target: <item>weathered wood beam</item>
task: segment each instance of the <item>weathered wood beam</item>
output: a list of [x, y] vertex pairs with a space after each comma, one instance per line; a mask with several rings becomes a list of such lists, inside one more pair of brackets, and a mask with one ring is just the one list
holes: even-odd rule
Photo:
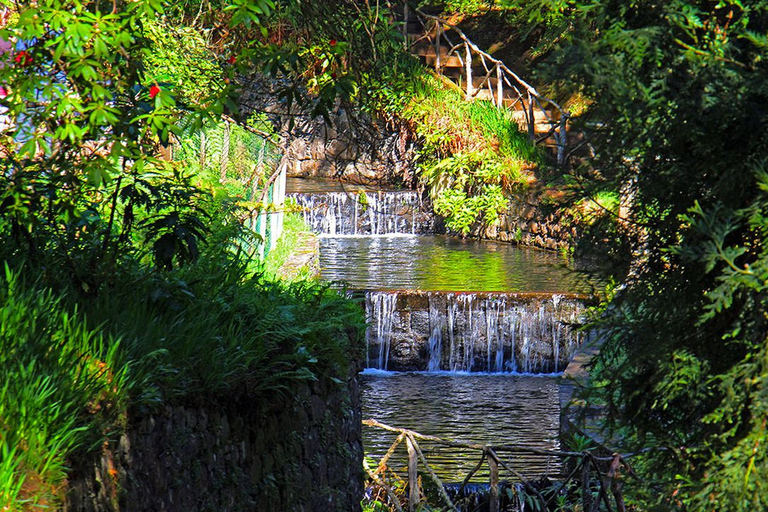
[[420, 494], [418, 482], [418, 460], [416, 451], [413, 445], [412, 438], [411, 436], [406, 436], [406, 442], [408, 457], [408, 504], [410, 512], [415, 512], [420, 500]]

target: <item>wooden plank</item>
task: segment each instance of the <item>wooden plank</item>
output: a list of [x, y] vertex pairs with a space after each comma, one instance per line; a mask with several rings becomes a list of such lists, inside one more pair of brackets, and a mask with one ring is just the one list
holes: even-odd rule
[[470, 45], [465, 43], [465, 58], [466, 80], [466, 99], [471, 100], [474, 96], [473, 92], [472, 67], [472, 57]]
[[489, 464], [490, 480], [489, 512], [499, 512], [500, 508], [499, 479], [499, 471], [498, 462], [490, 452], [487, 456], [488, 466]]
[[418, 455], [409, 436], [406, 440], [408, 455], [408, 485], [409, 489], [408, 498], [408, 504], [410, 512], [415, 512], [420, 500], [420, 496], [418, 484], [418, 475], [417, 471]]

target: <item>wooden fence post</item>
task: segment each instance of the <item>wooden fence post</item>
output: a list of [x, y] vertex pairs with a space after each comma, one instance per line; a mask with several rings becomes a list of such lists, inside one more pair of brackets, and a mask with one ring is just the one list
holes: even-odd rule
[[533, 99], [530, 91], [528, 91], [528, 123], [529, 123], [528, 127], [529, 135], [533, 141], [535, 137], [535, 119], [534, 112]]
[[582, 507], [585, 512], [592, 512], [592, 496], [590, 486], [589, 462], [585, 456], [582, 460], [582, 473], [581, 477], [582, 495]]
[[472, 58], [471, 49], [468, 43], [465, 43], [465, 59], [466, 81], [467, 81], [466, 88], [466, 99], [471, 100], [473, 96], [474, 86], [473, 87], [472, 68]]
[[270, 214], [270, 238], [268, 251], [273, 250], [276, 246], [283, 229], [285, 194], [286, 170], [287, 164], [281, 164], [281, 170], [279, 175], [272, 185], [272, 200], [273, 210]]
[[561, 115], [559, 130], [559, 132], [556, 136], [557, 144], [557, 159], [558, 165], [563, 166], [565, 165], [565, 160], [567, 141], [567, 115], [564, 111]]
[[489, 467], [490, 479], [489, 508], [489, 512], [499, 512], [500, 508], [499, 481], [499, 467], [494, 455], [490, 453], [487, 454], [487, 459]]
[[409, 492], [408, 499], [409, 511], [414, 512], [420, 500], [420, 495], [418, 485], [417, 463], [418, 463], [417, 453], [410, 438], [406, 436], [406, 442], [408, 454], [408, 482]]
[[503, 78], [501, 66], [497, 62], [496, 67], [497, 87], [496, 85], [497, 106], [502, 109], [503, 105]]
[[409, 48], [408, 31], [409, 9], [409, 5], [405, 1], [403, 9], [403, 24], [402, 33], [406, 50]]

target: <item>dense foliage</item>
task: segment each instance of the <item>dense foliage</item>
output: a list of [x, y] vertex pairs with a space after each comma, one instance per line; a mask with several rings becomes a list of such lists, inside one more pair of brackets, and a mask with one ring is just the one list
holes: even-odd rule
[[399, 93], [410, 101], [396, 114], [412, 126], [421, 144], [418, 157], [419, 179], [428, 188], [435, 212], [445, 218], [447, 228], [464, 235], [477, 225], [493, 225], [508, 206], [508, 197], [513, 193], [524, 193], [533, 177], [532, 169], [545, 159], [526, 135], [522, 133], [510, 110], [500, 109], [488, 101], [466, 101], [462, 93], [447, 85], [439, 79], [423, 71], [410, 78], [412, 85]]
[[398, 9], [391, 5], [364, 6], [352, 1], [299, 3], [283, 6], [274, 21], [281, 29], [282, 38], [279, 53], [276, 45], [268, 45], [259, 54], [268, 71], [301, 78], [299, 83], [315, 94], [316, 102], [308, 102], [295, 83], [281, 93], [290, 105], [300, 104], [314, 113], [328, 115], [327, 107], [336, 99], [348, 115], [355, 110], [349, 108], [354, 105], [371, 117], [402, 131], [404, 138], [414, 137], [420, 148], [417, 163], [418, 177], [403, 177], [404, 182], [417, 182], [429, 191], [436, 212], [445, 218], [447, 227], [465, 236], [474, 228], [493, 224], [507, 206], [506, 194], [526, 189], [531, 177], [531, 170], [543, 159], [528, 137], [522, 133], [510, 112], [497, 109], [488, 101], [466, 101], [457, 87], [426, 69], [405, 49]]
[[[421, 177], [432, 190], [435, 207], [456, 231], [465, 232], [478, 220], [492, 222], [505, 205], [504, 192], [526, 185], [525, 171], [537, 155], [512, 128], [514, 122], [481, 102], [467, 104], [416, 66], [403, 50], [399, 29], [388, 9], [352, 2], [160, 2], [145, 0], [104, 4], [74, 0], [51, 0], [34, 7], [12, 5], [0, 39], [14, 43], [3, 53], [0, 80], [4, 119], [0, 142], [0, 258], [6, 266], [0, 292], [0, 366], [5, 377], [0, 392], [0, 506], [56, 505], [67, 459], [97, 443], [118, 426], [128, 406], [146, 407], [196, 391], [246, 388], [255, 392], [282, 392], [293, 379], [310, 379], [321, 373], [339, 378], [362, 328], [358, 310], [325, 288], [307, 284], [279, 285], [254, 272], [241, 250], [236, 201], [219, 201], [209, 192], [235, 173], [254, 181], [259, 149], [249, 154], [250, 165], [238, 170], [199, 157], [202, 144], [191, 138], [182, 149], [204, 180], [157, 156], [174, 135], [225, 133], [211, 121], [233, 105], [234, 75], [253, 66], [290, 81], [281, 98], [318, 116], [355, 101], [383, 119], [409, 122], [421, 140]], [[641, 509], [756, 510], [768, 508], [766, 443], [768, 358], [768, 219], [768, 79], [768, 3], [761, 1], [504, 1], [499, 3], [544, 35], [540, 53], [550, 55], [543, 75], [565, 94], [583, 98], [580, 121], [596, 154], [571, 175], [574, 193], [607, 198], [605, 210], [623, 213], [619, 222], [596, 226], [594, 250], [614, 257], [613, 277], [624, 281], [594, 320], [604, 342], [587, 400], [603, 409], [614, 439], [629, 450], [646, 450], [635, 466], [642, 480], [631, 485], [632, 499]], [[468, 14], [490, 3], [448, 0], [439, 6]], [[218, 196], [246, 195], [248, 187]]]
[[757, 1], [696, 2], [684, 1], [629, 3], [598, 0], [590, 2], [526, 3], [532, 23], [553, 19], [563, 30], [560, 48], [551, 60], [550, 77], [576, 84], [593, 102], [583, 121], [598, 155], [574, 175], [579, 189], [619, 192], [626, 207], [622, 233], [606, 236], [598, 250], [619, 253], [630, 270], [622, 286], [595, 321], [604, 341], [590, 400], [604, 407], [608, 424], [627, 449], [653, 449], [638, 463], [643, 479], [635, 497], [644, 508], [700, 510], [760, 510], [766, 508], [766, 400], [765, 391], [767, 343], [766, 304], [766, 196], [765, 153], [768, 148], [766, 66], [768, 3]]
[[[284, 284], [265, 277], [246, 249], [255, 236], [241, 226], [243, 199], [252, 198], [268, 169], [259, 169], [271, 144], [253, 140], [254, 125], [232, 126], [226, 148], [242, 167], [208, 144], [208, 161], [199, 157], [200, 133], [218, 141], [224, 125], [214, 122], [232, 104], [234, 61], [198, 27], [182, 27], [183, 7], [154, 1], [108, 3], [55, 0], [33, 6], [12, 4], [0, 30], [0, 40], [11, 42], [0, 58], [2, 129], [0, 138], [0, 261], [4, 270], [0, 294], [0, 509], [60, 508], [68, 469], [77, 458], [100, 446], [124, 427], [127, 414], [191, 396], [213, 400], [235, 391], [259, 397], [288, 392], [295, 381], [322, 378], [345, 384], [350, 358], [357, 354], [363, 321], [359, 307], [328, 288], [305, 281]], [[215, 18], [233, 33], [251, 33], [273, 9], [272, 2], [238, 2], [227, 2]], [[182, 138], [176, 162], [160, 157], [174, 138]]]

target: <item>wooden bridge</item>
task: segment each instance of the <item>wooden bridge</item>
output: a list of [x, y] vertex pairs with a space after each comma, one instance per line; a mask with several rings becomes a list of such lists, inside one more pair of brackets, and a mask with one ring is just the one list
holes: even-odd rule
[[545, 97], [502, 62], [481, 49], [467, 37], [463, 31], [440, 17], [428, 14], [420, 10], [411, 10], [406, 3], [403, 14], [403, 33], [408, 49], [420, 58], [424, 64], [434, 68], [435, 72], [449, 79], [464, 91], [466, 100], [478, 99], [490, 101], [499, 108], [510, 109], [521, 128], [528, 133], [533, 141], [554, 149], [558, 165], [564, 165], [568, 157], [568, 113], [554, 101]]

